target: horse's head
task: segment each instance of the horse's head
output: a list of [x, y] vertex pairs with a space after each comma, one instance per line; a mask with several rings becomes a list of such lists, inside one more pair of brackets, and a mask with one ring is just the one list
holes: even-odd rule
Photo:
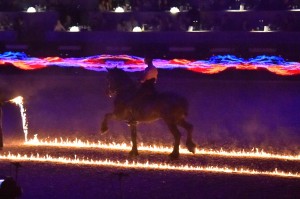
[[107, 68], [108, 73], [107, 78], [107, 87], [106, 94], [110, 97], [112, 97], [116, 95], [119, 85], [116, 75], [116, 71], [117, 69], [115, 68], [111, 69]]
[[121, 69], [115, 68], [109, 69], [107, 68], [108, 73], [107, 80], [107, 88], [106, 93], [109, 97], [113, 97], [121, 91], [132, 88], [133, 87], [128, 87], [133, 85], [133, 82], [127, 74]]

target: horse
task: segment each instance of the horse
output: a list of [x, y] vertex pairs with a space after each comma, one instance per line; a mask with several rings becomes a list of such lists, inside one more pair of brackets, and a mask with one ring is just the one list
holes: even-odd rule
[[[131, 133], [132, 148], [129, 154], [132, 156], [138, 156], [137, 141], [137, 124], [143, 122], [152, 122], [156, 120], [161, 119], [165, 122], [174, 138], [173, 151], [168, 155], [172, 159], [177, 159], [179, 156], [179, 148], [181, 136], [178, 127], [179, 126], [186, 130], [187, 134], [186, 144], [187, 148], [190, 152], [195, 153], [196, 146], [192, 139], [193, 125], [186, 121], [186, 119], [188, 112], [188, 103], [185, 98], [175, 93], [167, 92], [156, 92], [150, 96], [148, 95], [146, 91], [139, 89], [137, 84], [130, 78], [126, 72], [118, 68], [111, 69], [108, 69], [106, 94], [110, 97], [114, 97], [114, 107], [113, 111], [105, 114], [101, 126], [101, 130], [102, 134], [108, 132], [108, 121], [112, 119], [117, 120], [122, 120], [128, 123]], [[141, 98], [141, 94], [136, 94], [140, 92], [145, 96]]]

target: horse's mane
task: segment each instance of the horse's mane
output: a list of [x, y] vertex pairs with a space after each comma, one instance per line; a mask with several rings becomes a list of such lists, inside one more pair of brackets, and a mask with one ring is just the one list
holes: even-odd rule
[[117, 68], [112, 68], [114, 69], [110, 69], [107, 71], [111, 74], [112, 74], [116, 81], [117, 81], [121, 83], [125, 84], [129, 86], [136, 87], [136, 84], [135, 83], [125, 71], [121, 69]]

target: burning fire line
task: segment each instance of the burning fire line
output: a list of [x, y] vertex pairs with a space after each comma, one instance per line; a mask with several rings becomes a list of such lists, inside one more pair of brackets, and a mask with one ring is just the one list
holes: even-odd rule
[[[82, 141], [76, 138], [74, 141], [64, 140], [61, 138], [59, 142], [57, 138], [52, 141], [47, 141], [39, 140], [35, 134], [33, 139], [28, 140], [28, 125], [26, 117], [26, 110], [23, 104], [23, 97], [19, 96], [9, 101], [19, 106], [22, 119], [22, 122], [25, 139], [25, 144], [28, 145], [41, 146], [64, 147], [91, 148], [95, 148], [115, 150], [122, 150], [129, 151], [132, 147], [124, 143], [119, 144], [117, 143], [111, 143], [107, 144], [100, 141], [96, 142]], [[254, 148], [250, 151], [241, 150], [237, 151], [233, 150], [234, 151], [226, 151], [222, 149], [218, 150], [208, 149], [196, 149], [196, 154], [203, 155], [210, 155], [231, 157], [250, 158], [275, 159], [300, 161], [300, 155], [288, 155], [274, 154], [266, 152], [257, 148]], [[138, 149], [142, 151], [147, 151], [159, 153], [170, 153], [173, 149], [170, 147], [166, 147], [153, 145], [147, 146], [141, 144]], [[192, 154], [186, 149], [180, 148], [180, 153], [185, 154]]]
[[19, 96], [11, 100], [9, 100], [9, 101], [16, 104], [18, 107], [19, 105], [22, 121], [22, 125], [25, 138], [25, 142], [29, 141], [28, 140], [27, 138], [28, 134], [28, 126], [26, 114], [26, 109], [24, 108], [23, 101], [23, 97], [21, 96]]
[[165, 163], [151, 163], [147, 162], [143, 163], [134, 161], [130, 162], [127, 160], [123, 162], [117, 161], [113, 161], [108, 159], [104, 160], [82, 159], [75, 156], [74, 158], [62, 157], [58, 157], [56, 158], [49, 155], [41, 156], [39, 154], [35, 155], [23, 155], [17, 154], [17, 155], [9, 153], [8, 155], [0, 155], [0, 160], [24, 161], [43, 162], [47, 163], [70, 164], [82, 165], [99, 166], [110, 167], [129, 168], [142, 169], [165, 170], [181, 171], [196, 172], [201, 171], [206, 172], [221, 173], [225, 173], [243, 175], [259, 175], [275, 177], [283, 177], [300, 178], [300, 174], [298, 173], [279, 171], [276, 169], [273, 171], [263, 171], [253, 170], [246, 168], [230, 168], [226, 167], [210, 166], [204, 167], [198, 166], [182, 165], [178, 166], [172, 165]]
[[[35, 134], [33, 139], [31, 139], [27, 142], [25, 142], [26, 145], [37, 146], [65, 147], [84, 148], [95, 148], [111, 150], [129, 151], [131, 150], [131, 146], [125, 143], [104, 143], [100, 141], [96, 142], [83, 141], [77, 138], [73, 141], [69, 141], [68, 139], [64, 140], [61, 137], [59, 141], [56, 137], [54, 140], [47, 141], [39, 140]], [[208, 149], [196, 149], [195, 154], [204, 155], [224, 156], [229, 157], [251, 158], [274, 159], [300, 161], [300, 155], [286, 155], [274, 154], [266, 152], [257, 148], [251, 150], [253, 151], [247, 151], [243, 150], [237, 151], [231, 150], [233, 151], [226, 151], [222, 149], [218, 150]], [[142, 144], [138, 146], [139, 151], [144, 151], [160, 153], [170, 153], [173, 149], [170, 147], [166, 147], [153, 145], [147, 146]], [[186, 149], [180, 147], [180, 153], [185, 154], [192, 154]]]

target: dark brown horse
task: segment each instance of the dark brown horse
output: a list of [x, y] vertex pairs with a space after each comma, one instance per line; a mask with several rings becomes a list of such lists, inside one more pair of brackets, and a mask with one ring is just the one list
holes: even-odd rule
[[179, 148], [181, 136], [177, 126], [184, 128], [187, 132], [186, 146], [190, 152], [194, 153], [196, 146], [192, 140], [192, 132], [193, 128], [192, 124], [188, 123], [185, 118], [186, 118], [188, 110], [188, 104], [185, 98], [174, 93], [167, 93], [165, 92], [149, 95], [143, 89], [139, 90], [134, 82], [127, 74], [127, 73], [120, 69], [115, 68], [113, 69], [108, 69], [108, 86], [107, 93], [110, 97], [115, 96], [113, 112], [105, 114], [101, 127], [102, 134], [108, 130], [108, 120], [112, 119], [123, 120], [127, 122], [131, 131], [132, 149], [129, 154], [134, 156], [138, 155], [137, 143], [136, 139], [137, 135], [137, 124], [140, 122], [151, 122], [161, 118], [166, 123], [175, 140], [173, 150], [170, 156], [173, 160], [179, 157]]

